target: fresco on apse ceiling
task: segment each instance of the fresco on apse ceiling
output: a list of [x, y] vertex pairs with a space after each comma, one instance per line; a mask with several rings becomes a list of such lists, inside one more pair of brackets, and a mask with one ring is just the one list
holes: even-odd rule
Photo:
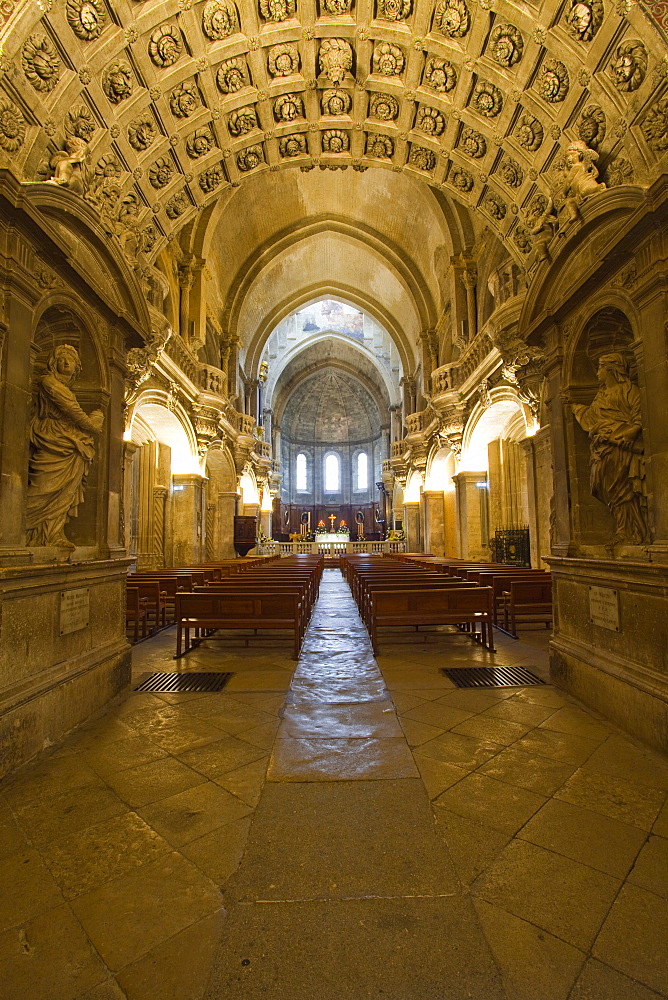
[[363, 313], [349, 306], [334, 300], [323, 300], [299, 311], [296, 315], [298, 327], [305, 333], [314, 333], [322, 331], [333, 331], [360, 341], [364, 340], [364, 317]]

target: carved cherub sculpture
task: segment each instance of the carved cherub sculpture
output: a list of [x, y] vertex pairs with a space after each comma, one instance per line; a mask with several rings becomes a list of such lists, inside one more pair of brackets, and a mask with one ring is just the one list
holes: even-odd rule
[[605, 183], [598, 180], [598, 170], [595, 164], [599, 157], [598, 153], [594, 150], [589, 148], [583, 140], [576, 140], [569, 145], [566, 152], [566, 165], [562, 187], [568, 219], [574, 221], [579, 217], [579, 205], [588, 197], [598, 192], [607, 189]]
[[558, 221], [552, 198], [549, 198], [543, 211], [536, 219], [534, 224], [529, 232], [533, 239], [533, 247], [535, 255], [535, 262], [538, 263], [548, 258], [548, 247], [558, 227]]
[[82, 167], [87, 157], [88, 146], [86, 141], [75, 135], [68, 135], [65, 141], [65, 151], [58, 151], [51, 157], [50, 166], [54, 171], [54, 175], [49, 182], [68, 187], [77, 194], [84, 195], [84, 180]]

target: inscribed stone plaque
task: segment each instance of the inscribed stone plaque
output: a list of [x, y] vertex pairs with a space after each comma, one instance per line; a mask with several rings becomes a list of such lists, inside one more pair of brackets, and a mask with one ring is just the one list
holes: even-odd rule
[[617, 632], [620, 632], [618, 591], [616, 589], [591, 586], [589, 588], [590, 622], [600, 627]]
[[89, 623], [89, 588], [83, 588], [75, 590], [63, 591], [60, 595], [60, 635], [64, 635], [87, 627]]

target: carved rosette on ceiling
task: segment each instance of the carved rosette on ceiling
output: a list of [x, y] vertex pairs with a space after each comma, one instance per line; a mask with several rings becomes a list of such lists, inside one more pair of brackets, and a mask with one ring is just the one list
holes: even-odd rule
[[321, 73], [326, 77], [332, 86], [337, 87], [342, 83], [346, 75], [352, 69], [353, 59], [352, 49], [349, 42], [340, 38], [323, 39], [320, 46], [318, 58]]
[[606, 118], [602, 109], [595, 105], [588, 105], [583, 111], [577, 126], [578, 137], [591, 148], [597, 148], [604, 140], [606, 133]]
[[54, 89], [59, 80], [61, 68], [61, 60], [53, 43], [44, 35], [35, 33], [29, 36], [23, 46], [21, 57], [23, 72], [30, 83], [38, 92], [49, 92]]
[[222, 93], [227, 94], [235, 93], [250, 84], [247, 65], [245, 59], [238, 57], [239, 58], [229, 59], [222, 62], [216, 74], [216, 81], [218, 88]]
[[142, 249], [144, 253], [150, 253], [154, 248], [159, 237], [158, 231], [154, 225], [150, 224], [141, 232], [142, 242]]
[[352, 100], [350, 94], [345, 91], [337, 89], [328, 89], [323, 92], [321, 103], [321, 107], [323, 115], [338, 116], [351, 112]]
[[453, 166], [448, 176], [449, 182], [458, 190], [464, 193], [468, 193], [473, 189], [474, 183], [474, 178], [470, 172], [459, 166]]
[[185, 189], [181, 189], [168, 200], [165, 206], [166, 215], [173, 220], [179, 217], [185, 213], [191, 204]]
[[540, 69], [537, 80], [536, 87], [540, 96], [549, 103], [558, 103], [564, 100], [569, 90], [569, 77], [567, 69], [563, 62], [550, 58], [544, 61]]
[[293, 75], [299, 72], [300, 59], [297, 47], [291, 44], [280, 44], [272, 46], [269, 50], [267, 58], [268, 69], [271, 76], [275, 78]]
[[237, 155], [236, 160], [238, 169], [243, 172], [248, 172], [254, 169], [265, 161], [264, 156], [263, 148], [259, 143], [248, 147]]
[[403, 21], [411, 14], [411, 0], [377, 0], [376, 7], [376, 18], [388, 21]]
[[445, 59], [431, 55], [426, 61], [424, 73], [424, 84], [439, 93], [446, 93], [452, 91], [456, 85], [457, 81], [457, 73], [455, 68], [451, 62]]
[[118, 104], [127, 99], [132, 95], [133, 89], [133, 76], [132, 71], [128, 63], [124, 60], [120, 60], [111, 64], [105, 72], [102, 79], [102, 86], [105, 93], [110, 102], [114, 104]]
[[321, 139], [323, 152], [336, 153], [348, 152], [350, 145], [349, 134], [339, 129], [330, 129], [322, 132]]
[[289, 122], [304, 117], [304, 107], [302, 98], [295, 94], [286, 94], [277, 98], [274, 104], [273, 109], [274, 117], [277, 122]]
[[241, 30], [237, 8], [231, 0], [207, 0], [202, 13], [202, 29], [206, 37], [213, 41], [224, 39]]
[[258, 128], [257, 116], [254, 108], [249, 106], [237, 110], [231, 113], [228, 120], [228, 128], [231, 135], [237, 137], [244, 135]]
[[614, 86], [621, 92], [632, 92], [638, 89], [644, 80], [647, 70], [647, 52], [641, 40], [627, 40], [618, 46], [613, 59], [609, 66], [609, 72]]
[[484, 157], [487, 151], [487, 145], [485, 137], [479, 132], [469, 127], [464, 127], [461, 132], [457, 146], [462, 149], [465, 154], [476, 159]]
[[277, 23], [288, 20], [296, 16], [296, 0], [259, 0], [259, 10], [262, 17], [265, 21]]
[[478, 80], [474, 88], [471, 96], [470, 105], [472, 109], [481, 115], [490, 118], [495, 117], [503, 110], [503, 96], [500, 90], [495, 86], [487, 81], [482, 80]]
[[178, 27], [172, 24], [164, 24], [157, 27], [151, 34], [148, 49], [149, 56], [154, 64], [160, 68], [166, 68], [177, 62], [183, 50], [183, 42]]
[[68, 23], [77, 37], [85, 41], [90, 41], [99, 37], [105, 25], [107, 18], [107, 12], [102, 0], [67, 0], [66, 11], [66, 16]]
[[524, 113], [519, 118], [514, 133], [520, 145], [529, 151], [533, 152], [539, 149], [543, 142], [544, 138], [544, 130], [542, 124], [534, 117], [528, 113]]
[[205, 193], [209, 193], [217, 188], [225, 179], [225, 174], [222, 162], [208, 168], [199, 175], [198, 182], [200, 189]]
[[436, 108], [422, 106], [418, 108], [415, 124], [415, 128], [428, 135], [439, 136], [443, 133], [446, 125], [446, 120], [444, 115]]
[[138, 116], [129, 123], [128, 128], [128, 140], [130, 144], [135, 150], [140, 152], [149, 148], [155, 140], [157, 132], [156, 126], [151, 114], [147, 111]]
[[367, 136], [366, 145], [366, 155], [378, 158], [388, 159], [392, 157], [394, 153], [394, 141], [388, 136], [369, 133]]
[[603, 21], [604, 9], [602, 0], [570, 0], [564, 19], [567, 32], [577, 41], [591, 41]]
[[160, 189], [166, 186], [172, 178], [174, 171], [174, 163], [171, 157], [161, 157], [154, 162], [149, 171], [149, 181], [153, 188]]
[[483, 205], [485, 209], [493, 219], [499, 222], [503, 220], [507, 213], [507, 205], [498, 195], [489, 191], [484, 200]]
[[518, 28], [511, 24], [502, 23], [496, 25], [491, 32], [489, 40], [489, 49], [491, 57], [500, 65], [510, 68], [521, 61], [524, 49], [524, 39]]
[[173, 115], [177, 118], [181, 119], [189, 117], [199, 108], [201, 103], [197, 86], [192, 82], [182, 83], [171, 92], [169, 99], [170, 108]]
[[25, 139], [27, 124], [19, 108], [5, 96], [0, 96], [0, 148], [9, 153], [14, 153], [22, 146]]
[[196, 159], [210, 152], [215, 145], [214, 138], [209, 127], [205, 126], [196, 130], [186, 141], [186, 152], [191, 159]]
[[524, 171], [517, 161], [505, 155], [497, 171], [502, 180], [512, 189], [518, 189], [524, 181]]
[[372, 60], [372, 72], [387, 77], [398, 76], [403, 72], [405, 61], [402, 50], [397, 46], [388, 42], [377, 42], [374, 48]]
[[289, 158], [307, 154], [307, 146], [306, 135], [301, 133], [297, 133], [284, 137], [279, 140], [279, 149], [280, 155], [284, 158]]
[[528, 229], [524, 226], [518, 223], [514, 228], [512, 232], [512, 239], [518, 249], [522, 254], [527, 255], [531, 252], [532, 246], [531, 236]]
[[380, 93], [375, 93], [371, 95], [369, 105], [369, 116], [382, 121], [392, 121], [396, 120], [399, 114], [399, 101], [392, 95]]
[[436, 156], [433, 151], [417, 145], [411, 145], [408, 161], [409, 164], [424, 172], [429, 172], [433, 171], [436, 165]]
[[659, 152], [668, 149], [668, 96], [664, 96], [650, 107], [640, 127], [643, 135], [649, 147], [654, 151]]
[[321, 0], [321, 9], [322, 13], [336, 16], [348, 14], [352, 11], [353, 0]]
[[460, 38], [466, 35], [470, 28], [471, 20], [469, 11], [465, 0], [438, 0], [434, 13], [434, 23], [437, 29], [448, 38]]

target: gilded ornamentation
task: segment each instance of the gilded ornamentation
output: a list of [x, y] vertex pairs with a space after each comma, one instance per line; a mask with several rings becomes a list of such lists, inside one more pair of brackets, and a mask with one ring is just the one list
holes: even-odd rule
[[196, 130], [186, 141], [186, 149], [188, 156], [192, 159], [196, 159], [206, 154], [211, 151], [215, 144], [214, 138], [208, 126], [205, 126]]
[[183, 49], [183, 43], [178, 28], [172, 24], [163, 24], [155, 29], [151, 34], [148, 49], [149, 55], [153, 63], [160, 68], [165, 68], [174, 64], [179, 58]]
[[433, 151], [420, 146], [412, 145], [408, 159], [408, 163], [421, 170], [427, 172], [433, 171], [436, 165], [436, 156]]
[[133, 90], [133, 77], [131, 69], [129, 65], [126, 61], [122, 60], [114, 63], [107, 69], [103, 76], [102, 83], [103, 90], [111, 103], [117, 104], [130, 97]]
[[505, 155], [499, 167], [498, 172], [503, 181], [511, 188], [516, 189], [520, 187], [524, 179], [524, 172], [521, 166], [513, 159]]
[[480, 133], [468, 127], [464, 127], [462, 131], [457, 145], [469, 156], [473, 158], [483, 158], [487, 151], [487, 144], [484, 136]]
[[245, 61], [241, 58], [233, 58], [222, 62], [216, 74], [216, 82], [219, 89], [222, 93], [230, 94], [238, 91], [249, 84], [247, 67]]
[[375, 93], [370, 96], [369, 112], [369, 116], [384, 121], [393, 121], [398, 117], [399, 111], [399, 101], [392, 95], [379, 93]]
[[352, 48], [346, 40], [338, 38], [329, 38], [322, 41], [319, 52], [319, 64], [320, 70], [334, 87], [339, 86], [343, 81], [347, 72], [352, 69]]
[[394, 153], [394, 142], [390, 137], [383, 135], [379, 135], [371, 133], [367, 135], [366, 148], [366, 155], [378, 158], [391, 158]]
[[620, 92], [632, 92], [638, 89], [644, 80], [647, 69], [647, 52], [642, 42], [638, 40], [628, 40], [619, 45], [616, 50], [615, 56], [609, 67], [609, 71], [614, 85]]
[[376, 9], [376, 15], [378, 19], [389, 21], [403, 21], [411, 14], [411, 0], [377, 0]]
[[307, 148], [306, 135], [298, 133], [284, 137], [279, 140], [279, 152], [282, 157], [287, 158], [303, 155], [307, 153]]
[[273, 109], [274, 117], [277, 122], [289, 122], [304, 117], [304, 107], [302, 98], [295, 94], [285, 94], [276, 99]]
[[496, 25], [490, 34], [489, 47], [491, 56], [498, 64], [510, 68], [521, 60], [524, 47], [523, 37], [518, 28], [511, 24], [502, 23]]
[[185, 189], [181, 189], [166, 202], [165, 209], [166, 215], [173, 220], [184, 214], [190, 206], [190, 202]]
[[202, 29], [207, 38], [214, 41], [226, 38], [240, 30], [238, 13], [235, 4], [229, 0], [207, 0], [202, 15]]
[[439, 110], [434, 108], [421, 106], [417, 113], [415, 127], [424, 133], [435, 136], [439, 136], [443, 133], [446, 123], [445, 117]]
[[373, 72], [388, 77], [400, 75], [403, 71], [405, 62], [403, 53], [399, 47], [388, 42], [377, 42], [374, 49], [372, 62]]
[[228, 128], [231, 134], [236, 137], [246, 134], [254, 129], [258, 128], [257, 116], [253, 107], [244, 107], [231, 113], [228, 120]]
[[469, 30], [471, 21], [469, 10], [464, 0], [438, 0], [435, 8], [434, 19], [434, 24], [445, 36], [453, 38], [463, 37]]
[[470, 172], [459, 166], [455, 166], [451, 171], [448, 179], [453, 186], [460, 191], [467, 193], [471, 191], [474, 185], [474, 178]]
[[590, 486], [592, 496], [607, 506], [613, 516], [614, 532], [606, 547], [612, 555], [615, 545], [622, 543], [641, 544], [646, 541], [648, 534], [644, 472], [641, 405], [639, 388], [630, 380], [627, 361], [621, 353], [613, 352], [599, 356], [597, 375], [600, 386], [590, 406], [576, 403], [567, 391], [562, 397], [571, 406], [574, 416], [590, 437]]
[[146, 111], [132, 120], [128, 126], [128, 141], [132, 147], [138, 152], [142, 152], [152, 144], [157, 134], [155, 123], [151, 115]]
[[497, 195], [495, 193], [489, 192], [484, 200], [484, 207], [491, 217], [498, 221], [502, 221], [505, 217], [507, 213], [507, 204]]
[[476, 84], [474, 88], [470, 103], [471, 107], [480, 114], [486, 117], [496, 117], [501, 111], [503, 107], [503, 96], [500, 90], [495, 86], [487, 81], [479, 80]]
[[161, 157], [154, 162], [149, 171], [149, 181], [153, 188], [160, 189], [166, 186], [171, 179], [174, 172], [174, 163], [170, 157]]
[[169, 99], [170, 107], [173, 115], [178, 118], [187, 118], [197, 110], [200, 105], [200, 100], [198, 90], [194, 82], [190, 82], [181, 84], [171, 92]]
[[349, 14], [352, 8], [352, 0], [322, 0], [321, 6], [323, 11], [328, 14], [337, 15]]
[[259, 7], [261, 15], [265, 21], [274, 22], [282, 22], [295, 17], [296, 13], [296, 4], [295, 0], [259, 0]]
[[268, 69], [271, 76], [276, 77], [284, 77], [295, 74], [299, 72], [299, 53], [297, 47], [291, 44], [279, 44], [271, 47], [268, 53]]
[[528, 113], [524, 113], [520, 117], [515, 128], [514, 133], [520, 145], [529, 151], [533, 152], [540, 148], [544, 139], [544, 130], [542, 125], [538, 120]]
[[4, 96], [0, 96], [0, 147], [7, 152], [12, 153], [17, 151], [23, 144], [26, 132], [26, 122], [19, 108]]
[[53, 350], [47, 364], [47, 372], [38, 378], [37, 407], [30, 429], [30, 454], [26, 508], [27, 546], [53, 546], [72, 551], [76, 546], [63, 534], [67, 520], [78, 515], [78, 507], [83, 502], [86, 477], [95, 456], [94, 437], [100, 433], [105, 419], [102, 411], [95, 409], [88, 415], [81, 408], [71, 387], [81, 369], [79, 355], [73, 346], [61, 344]]
[[566, 29], [573, 39], [583, 41], [590, 41], [594, 36], [602, 23], [604, 12], [602, 0], [571, 0], [565, 17]]
[[650, 148], [658, 152], [668, 149], [668, 96], [664, 96], [657, 102], [651, 106], [640, 126], [645, 139]]
[[424, 81], [426, 85], [439, 93], [447, 93], [455, 88], [457, 81], [457, 73], [455, 67], [448, 60], [430, 55], [426, 62], [424, 73]]
[[214, 190], [224, 181], [225, 177], [224, 169], [222, 163], [218, 163], [208, 168], [199, 175], [198, 182], [200, 189], [205, 193], [209, 193]]
[[61, 61], [56, 49], [50, 39], [43, 35], [37, 34], [31, 34], [22, 47], [22, 65], [25, 76], [33, 87], [40, 92], [49, 92], [54, 89], [58, 82], [61, 69]]
[[592, 148], [597, 148], [601, 143], [605, 137], [606, 131], [606, 118], [604, 113], [601, 108], [595, 105], [588, 105], [583, 111], [577, 126], [578, 137], [588, 146]]
[[77, 37], [87, 41], [96, 39], [102, 33], [107, 17], [107, 12], [102, 0], [67, 0], [66, 11], [67, 21]]
[[338, 153], [349, 151], [349, 137], [347, 133], [341, 130], [335, 129], [322, 131], [321, 139], [323, 152]]
[[549, 103], [557, 103], [563, 101], [569, 90], [569, 79], [568, 72], [564, 63], [552, 58], [545, 60], [541, 66], [538, 76], [537, 89], [541, 97]]
[[237, 165], [239, 170], [243, 172], [247, 172], [252, 170], [264, 162], [264, 155], [262, 145], [256, 144], [245, 149], [237, 155]]

